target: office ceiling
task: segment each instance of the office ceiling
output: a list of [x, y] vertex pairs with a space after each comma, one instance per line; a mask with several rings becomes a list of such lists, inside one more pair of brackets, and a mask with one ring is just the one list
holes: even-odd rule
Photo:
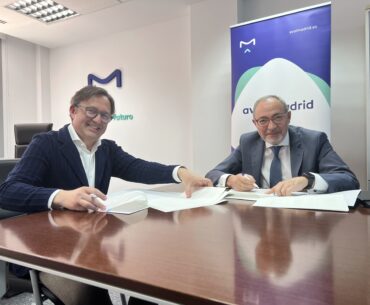
[[54, 48], [68, 45], [80, 41], [87, 40], [113, 33], [147, 25], [158, 22], [171, 19], [183, 15], [187, 14], [187, 7], [192, 4], [204, 0], [58, 0], [55, 1], [79, 13], [79, 16], [47, 24], [4, 7], [13, 2], [10, 0], [0, 0], [0, 34], [6, 34], [41, 45], [50, 48]]

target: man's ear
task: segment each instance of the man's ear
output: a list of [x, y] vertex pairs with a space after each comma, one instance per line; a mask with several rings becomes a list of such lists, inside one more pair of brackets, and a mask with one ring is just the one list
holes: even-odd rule
[[77, 110], [75, 106], [76, 105], [70, 105], [69, 112], [69, 114], [72, 120], [73, 120], [74, 117]]

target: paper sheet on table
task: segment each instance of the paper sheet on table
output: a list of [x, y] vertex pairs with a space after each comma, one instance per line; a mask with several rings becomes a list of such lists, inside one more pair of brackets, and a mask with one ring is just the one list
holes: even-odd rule
[[215, 205], [223, 201], [226, 201], [225, 196], [225, 188], [213, 187], [204, 187], [192, 193], [192, 195], [190, 198], [186, 198], [185, 193], [169, 192], [145, 191], [148, 198], [149, 207], [165, 212], [169, 212], [199, 207]]
[[103, 203], [106, 205], [106, 210], [101, 212], [113, 213], [126, 214], [131, 214], [148, 208], [148, 200], [145, 192], [133, 190], [135, 191], [126, 191], [114, 193], [108, 196], [107, 200]]
[[263, 198], [257, 200], [253, 206], [266, 207], [282, 208], [303, 209], [323, 210], [336, 211], [348, 212], [348, 206], [353, 206], [355, 202], [360, 190], [356, 190], [354, 191], [347, 191], [328, 194], [317, 194], [302, 196], [290, 196], [280, 197], [276, 196]]
[[343, 195], [346, 201], [348, 206], [350, 207], [354, 207], [355, 204], [358, 196], [361, 191], [361, 189], [357, 190], [355, 190], [339, 192], [339, 193]]
[[[253, 189], [252, 191], [248, 192], [242, 192], [231, 189], [232, 190], [227, 191], [226, 199], [246, 200], [251, 201], [255, 201], [262, 198], [268, 197], [272, 197], [275, 195], [271, 194], [267, 194], [266, 192], [270, 189]], [[307, 195], [307, 193], [305, 192], [293, 192], [292, 196]]]

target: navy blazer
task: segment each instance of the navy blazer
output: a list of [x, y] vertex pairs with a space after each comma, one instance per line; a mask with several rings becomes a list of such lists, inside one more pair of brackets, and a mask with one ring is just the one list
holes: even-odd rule
[[[328, 188], [327, 192], [335, 192], [359, 188], [359, 182], [353, 173], [333, 149], [325, 133], [294, 126], [289, 126], [290, 152], [292, 177], [300, 176], [306, 172], [311, 172], [319, 174], [328, 184]], [[265, 142], [259, 135], [257, 131], [243, 134], [240, 139], [240, 144], [229, 156], [206, 175], [216, 185], [221, 175], [226, 174], [236, 174], [243, 173], [251, 175], [255, 178], [257, 184], [261, 185], [262, 181], [262, 176], [261, 171], [263, 162], [265, 146]]]
[[[56, 189], [72, 190], [84, 186], [88, 186], [88, 181], [77, 149], [71, 138], [66, 125], [58, 131], [52, 131], [35, 136], [21, 159], [10, 173], [7, 179], [0, 187], [0, 207], [5, 209], [26, 212], [34, 212], [48, 209], [47, 203], [50, 196]], [[175, 183], [172, 174], [175, 166], [169, 166], [136, 158], [122, 150], [114, 141], [103, 139], [95, 154], [96, 161], [95, 176], [95, 187], [107, 194], [111, 177], [117, 177], [129, 181], [149, 184], [166, 183]]]

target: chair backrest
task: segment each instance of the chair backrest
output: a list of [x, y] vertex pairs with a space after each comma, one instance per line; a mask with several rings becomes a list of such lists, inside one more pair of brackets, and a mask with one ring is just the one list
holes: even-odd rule
[[11, 170], [13, 169], [19, 160], [20, 159], [0, 159], [0, 184], [2, 184], [6, 179]]
[[33, 136], [39, 133], [46, 132], [52, 130], [53, 123], [27, 123], [25, 124], [15, 124], [14, 126], [15, 138], [15, 158], [19, 158], [22, 156], [28, 145], [31, 141]]
[[[2, 184], [6, 179], [11, 170], [13, 169], [19, 160], [20, 159], [0, 159], [0, 184]], [[6, 210], [0, 208], [0, 219], [3, 219], [19, 215], [23, 213]]]

